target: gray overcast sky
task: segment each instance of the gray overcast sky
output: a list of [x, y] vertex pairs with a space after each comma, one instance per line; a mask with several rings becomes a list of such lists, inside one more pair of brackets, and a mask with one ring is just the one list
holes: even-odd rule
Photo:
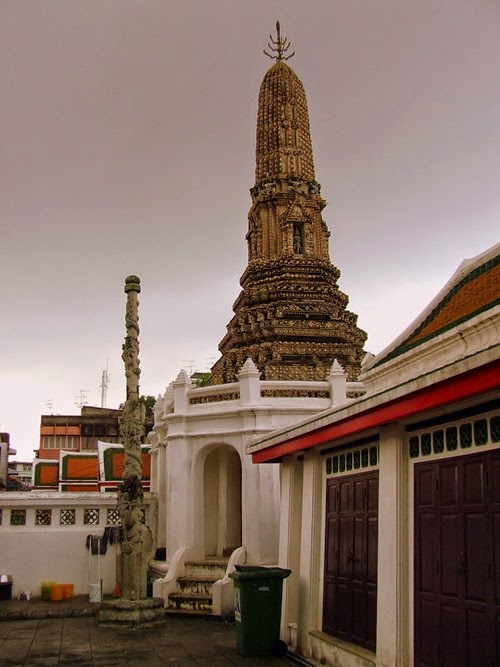
[[317, 179], [329, 203], [323, 214], [331, 232], [331, 259], [342, 273], [338, 286], [350, 296], [350, 309], [359, 315], [359, 325], [369, 333], [366, 349], [377, 353], [416, 317], [464, 259], [478, 254], [499, 240], [500, 200], [500, 0], [119, 0], [0, 0], [0, 188], [2, 317], [0, 331], [0, 430], [9, 432], [18, 459], [30, 459], [38, 443], [40, 415], [49, 413], [46, 401], [53, 400], [55, 414], [78, 414], [78, 394], [85, 388], [89, 404], [99, 405], [101, 374], [107, 363], [111, 377], [107, 405], [115, 408], [124, 398], [124, 375], [120, 356], [124, 333], [124, 277], [133, 272], [141, 277], [143, 290], [140, 301], [142, 393], [158, 395], [183, 367], [205, 370], [218, 355], [217, 346], [226, 330], [245, 264], [249, 188], [253, 185], [257, 97], [261, 80], [272, 63], [262, 52], [278, 18], [297, 55], [289, 62], [304, 83], [308, 100]]

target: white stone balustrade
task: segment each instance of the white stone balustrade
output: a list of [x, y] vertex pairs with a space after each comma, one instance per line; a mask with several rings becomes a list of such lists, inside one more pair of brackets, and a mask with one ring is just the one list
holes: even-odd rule
[[287, 403], [292, 407], [300, 405], [304, 407], [304, 399], [311, 399], [310, 409], [319, 411], [344, 402], [350, 398], [357, 397], [367, 392], [362, 382], [348, 382], [340, 364], [335, 360], [332, 366], [331, 373], [328, 381], [261, 381], [258, 370], [252, 360], [248, 359], [240, 370], [239, 382], [198, 388], [194, 388], [190, 379], [183, 369], [176, 379], [167, 389], [163, 397], [159, 396], [155, 408], [155, 415], [167, 416], [169, 414], [187, 415], [231, 409], [237, 406], [282, 406]]

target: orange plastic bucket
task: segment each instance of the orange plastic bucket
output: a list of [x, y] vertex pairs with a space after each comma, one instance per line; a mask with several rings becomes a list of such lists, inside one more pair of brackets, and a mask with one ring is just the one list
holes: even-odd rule
[[73, 595], [73, 591], [74, 585], [72, 584], [62, 584], [63, 588], [63, 599], [72, 599]]
[[63, 599], [64, 593], [64, 589], [63, 585], [57, 584], [56, 584], [51, 587], [50, 598], [53, 601], [59, 601]]

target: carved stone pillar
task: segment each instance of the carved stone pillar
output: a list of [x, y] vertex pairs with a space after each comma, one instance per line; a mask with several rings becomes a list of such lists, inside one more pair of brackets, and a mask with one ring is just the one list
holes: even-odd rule
[[128, 276], [125, 281], [125, 291], [127, 295], [126, 314], [126, 335], [122, 350], [122, 357], [125, 366], [126, 384], [126, 398], [120, 423], [125, 452], [123, 480], [119, 487], [117, 504], [125, 537], [122, 543], [122, 599], [135, 600], [146, 597], [146, 583], [148, 554], [152, 548], [152, 536], [150, 530], [142, 522], [142, 510], [143, 502], [141, 440], [143, 433], [144, 416], [141, 412], [139, 397], [139, 378], [140, 374], [139, 355], [138, 295], [140, 291], [140, 279], [136, 276]]

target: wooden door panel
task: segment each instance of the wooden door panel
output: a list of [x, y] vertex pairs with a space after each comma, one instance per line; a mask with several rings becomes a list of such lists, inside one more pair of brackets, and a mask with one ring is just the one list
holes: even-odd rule
[[441, 593], [449, 597], [458, 597], [459, 593], [459, 587], [462, 581], [460, 577], [458, 556], [459, 554], [459, 518], [457, 514], [447, 514], [441, 517], [441, 555], [439, 567], [441, 576]]
[[354, 581], [359, 581], [364, 582], [366, 579], [366, 564], [364, 556], [365, 544], [366, 522], [364, 516], [354, 516], [353, 521], [354, 526], [353, 535], [354, 539], [351, 548], [351, 557], [352, 577]]
[[336, 500], [338, 488], [338, 485], [331, 484], [327, 489], [327, 513], [336, 511]]
[[378, 502], [379, 494], [378, 479], [378, 475], [375, 477], [367, 480], [367, 505], [366, 509], [370, 512], [375, 512], [378, 516]]
[[366, 578], [367, 582], [376, 586], [377, 582], [378, 541], [378, 517], [372, 517], [368, 517], [366, 537], [367, 541], [366, 548]]
[[496, 657], [500, 656], [500, 614], [496, 614], [495, 617], [495, 636], [496, 640], [495, 645], [493, 648], [496, 652]]
[[[335, 594], [336, 582], [334, 578], [329, 578], [325, 580], [324, 591], [324, 609], [333, 609], [333, 602]], [[329, 630], [325, 626], [325, 630], [327, 631]]]
[[416, 464], [415, 469], [415, 667], [477, 667], [492, 667], [500, 663], [500, 655], [498, 635], [500, 612], [500, 524], [500, 454], [487, 452], [428, 463]]
[[485, 501], [484, 494], [484, 467], [482, 461], [473, 461], [469, 462], [464, 462], [463, 468], [464, 470], [464, 496], [463, 501], [465, 505], [475, 504], [479, 504], [483, 505]]
[[[326, 545], [326, 555], [325, 570], [326, 576], [332, 576], [338, 571], [338, 558], [336, 553], [335, 540], [331, 538]], [[335, 518], [327, 518], [327, 534], [336, 535], [337, 531], [338, 520]]]
[[439, 484], [441, 500], [441, 509], [450, 506], [456, 507], [458, 503], [458, 471], [456, 463], [451, 462], [446, 465], [443, 465], [440, 470], [440, 486]]
[[351, 640], [359, 644], [367, 643], [367, 615], [368, 611], [366, 603], [366, 591], [364, 586], [353, 584], [353, 597], [352, 601], [354, 610], [351, 636]]
[[354, 482], [352, 485], [354, 493], [354, 500], [353, 507], [350, 509], [355, 512], [359, 512], [364, 513], [365, 509], [366, 480], [359, 480]]
[[434, 598], [429, 599], [421, 595], [417, 601], [418, 609], [416, 613], [419, 620], [419, 625], [422, 635], [426, 637], [426, 641], [421, 644], [418, 656], [418, 663], [420, 667], [436, 667], [438, 658], [437, 653], [437, 631], [439, 614], [438, 605]]
[[434, 537], [435, 529], [434, 531], [435, 517], [434, 513], [426, 512], [418, 517], [418, 529], [419, 538], [415, 545], [417, 552], [417, 571], [420, 572], [418, 592], [434, 592], [434, 581], [436, 570], [436, 557], [435, 559], [436, 547]]
[[[500, 511], [494, 513], [492, 519], [493, 528], [492, 533], [493, 552], [489, 565], [489, 575], [490, 583], [492, 578], [494, 579], [495, 602], [500, 608], [500, 527]], [[494, 577], [494, 573], [498, 573], [496, 577]]]
[[490, 620], [486, 608], [482, 611], [469, 609], [466, 613], [465, 633], [466, 637], [465, 645], [467, 649], [466, 657], [468, 661], [463, 664], [470, 665], [483, 665], [488, 666], [491, 662], [491, 658], [493, 639], [489, 630], [490, 626]]
[[339, 485], [340, 491], [340, 495], [339, 497], [340, 501], [338, 509], [339, 512], [352, 512], [352, 500], [351, 485], [343, 478]]
[[490, 499], [492, 503], [500, 505], [500, 455], [496, 454], [491, 457], [489, 476], [491, 491]]
[[336, 589], [334, 593], [334, 607], [335, 611], [334, 616], [334, 623], [333, 625], [337, 634], [343, 638], [346, 638], [350, 636], [352, 631], [352, 589], [352, 583], [345, 580], [338, 580]]
[[436, 483], [435, 478], [435, 471], [433, 466], [426, 465], [426, 467], [421, 469], [415, 479], [415, 483], [416, 487], [415, 492], [416, 496], [418, 496], [419, 506], [422, 510], [426, 506], [434, 508], [435, 502]]
[[376, 635], [377, 566], [378, 512], [378, 471], [327, 480], [327, 508], [325, 546], [325, 572], [323, 622], [323, 629], [343, 639], [374, 650]]
[[366, 616], [366, 621], [367, 627], [366, 634], [374, 650], [375, 648], [375, 642], [377, 627], [376, 628], [377, 612], [377, 591], [376, 586], [367, 587], [366, 606], [367, 613]]
[[465, 644], [463, 635], [462, 616], [458, 604], [452, 605], [443, 604], [440, 611], [441, 631], [441, 637], [438, 646], [440, 645], [440, 658], [439, 665], [447, 665], [459, 667], [465, 667]]
[[351, 547], [353, 540], [353, 533], [352, 518], [349, 516], [342, 516], [339, 520], [339, 530], [337, 539], [338, 543], [339, 558], [338, 567], [338, 576], [346, 577], [350, 577], [352, 568]]
[[487, 594], [487, 583], [485, 579], [487, 568], [484, 559], [487, 552], [486, 529], [486, 517], [484, 513], [478, 514], [467, 513], [464, 518], [465, 542], [465, 550], [464, 554], [465, 558], [461, 572], [465, 570], [466, 578], [465, 598], [467, 602], [473, 601], [480, 602], [485, 602]]

